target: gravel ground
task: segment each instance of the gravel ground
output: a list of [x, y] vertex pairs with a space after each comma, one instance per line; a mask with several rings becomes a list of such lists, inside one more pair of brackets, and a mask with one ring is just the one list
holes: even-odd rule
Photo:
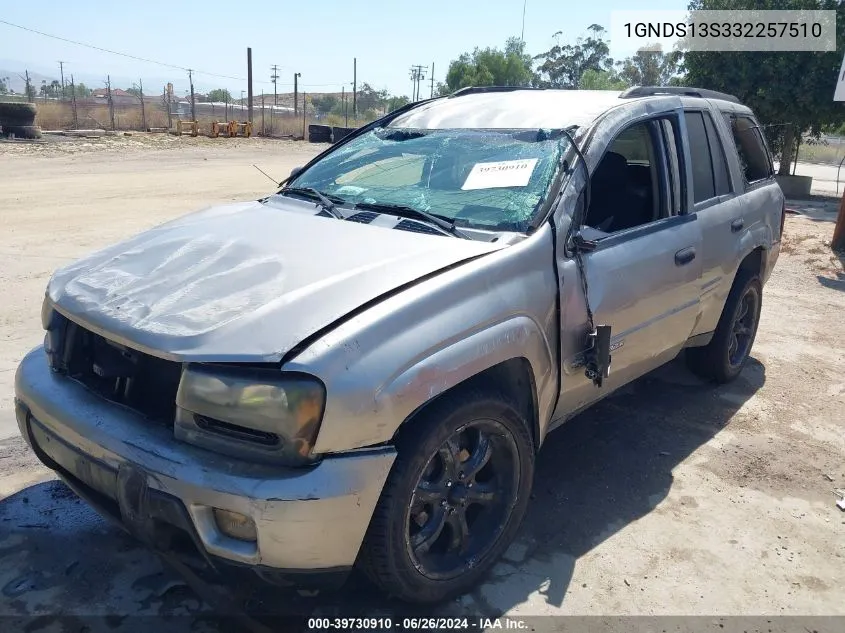
[[[844, 258], [829, 251], [836, 203], [824, 200], [790, 205], [783, 254], [765, 291], [762, 318], [751, 362], [736, 382], [724, 388], [701, 384], [677, 361], [623, 389], [552, 434], [540, 455], [529, 514], [519, 537], [488, 581], [468, 596], [437, 609], [438, 613], [537, 615], [845, 615], [845, 514], [836, 508], [833, 488], [845, 488], [845, 348], [841, 341], [845, 298]], [[89, 141], [48, 141], [41, 145], [0, 144], [0, 235], [0, 438], [0, 536], [0, 615], [43, 618], [27, 621], [31, 631], [59, 630], [52, 614], [101, 615], [102, 630], [129, 627], [129, 615], [150, 614], [166, 616], [156, 628], [179, 631], [215, 629], [206, 616], [216, 599], [191, 582], [204, 600], [149, 552], [99, 518], [44, 469], [18, 438], [11, 407], [14, 368], [27, 350], [40, 342], [39, 307], [48, 276], [57, 266], [138, 231], [207, 204], [256, 197], [273, 187], [251, 164], [281, 178], [317, 150], [308, 144], [257, 139], [201, 139], [135, 135]], [[253, 593], [249, 611], [276, 611], [296, 605], [322, 615], [358, 609], [370, 615], [395, 613], [396, 607], [357, 578], [343, 590], [308, 602], [283, 593]]]

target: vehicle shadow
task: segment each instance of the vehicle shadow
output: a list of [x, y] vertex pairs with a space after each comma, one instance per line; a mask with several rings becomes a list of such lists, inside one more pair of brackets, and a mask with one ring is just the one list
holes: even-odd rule
[[728, 386], [705, 384], [691, 374], [679, 359], [628, 386], [550, 433], [538, 458], [530, 507], [517, 539], [483, 585], [462, 599], [435, 607], [409, 607], [383, 597], [362, 578], [354, 577], [342, 590], [311, 601], [255, 598], [251, 604], [256, 617], [291, 611], [322, 616], [361, 614], [368, 617], [395, 615], [478, 615], [495, 617], [539, 592], [549, 606], [562, 606], [577, 559], [632, 522], [649, 513], [666, 498], [673, 483], [673, 469], [728, 424], [737, 410], [765, 384], [765, 367], [752, 357], [738, 379]]

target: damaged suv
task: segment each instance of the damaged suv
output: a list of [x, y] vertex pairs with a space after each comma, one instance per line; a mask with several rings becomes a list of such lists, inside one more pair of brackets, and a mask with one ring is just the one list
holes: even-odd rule
[[16, 374], [16, 413], [21, 432], [39, 458], [83, 498], [157, 550], [185, 554], [217, 570], [243, 565], [278, 585], [312, 588], [338, 582], [357, 564], [382, 589], [406, 601], [434, 602], [469, 590], [512, 541], [528, 505], [536, 456], [547, 433], [586, 407], [683, 352], [693, 370], [705, 379], [727, 383], [740, 373], [755, 339], [764, 285], [778, 258], [785, 200], [773, 177], [771, 158], [753, 113], [730, 95], [691, 88], [636, 88], [623, 92], [473, 88], [404, 107], [356, 131], [292, 174], [276, 193], [257, 201], [215, 207], [171, 221], [57, 271], [49, 282], [42, 310], [45, 343], [25, 357]]

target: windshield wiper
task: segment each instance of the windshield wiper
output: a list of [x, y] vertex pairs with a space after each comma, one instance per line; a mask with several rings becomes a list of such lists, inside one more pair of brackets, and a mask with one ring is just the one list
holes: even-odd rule
[[409, 206], [389, 203], [376, 203], [362, 202], [355, 205], [355, 209], [371, 210], [381, 213], [385, 213], [407, 218], [425, 221], [438, 227], [453, 236], [464, 239], [473, 239], [468, 236], [457, 229], [453, 223], [442, 218], [424, 211]]
[[285, 195], [292, 194], [318, 200], [318, 206], [337, 219], [344, 219], [344, 216], [337, 210], [335, 205], [331, 198], [333, 198], [339, 203], [346, 202], [342, 198], [335, 196], [330, 197], [323, 193], [313, 188], [308, 187], [304, 188], [296, 187], [290, 187], [279, 190], [279, 195]]

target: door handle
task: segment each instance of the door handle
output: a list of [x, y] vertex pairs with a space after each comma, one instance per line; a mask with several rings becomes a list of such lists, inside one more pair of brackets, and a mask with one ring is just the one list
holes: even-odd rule
[[676, 252], [675, 257], [675, 261], [676, 265], [681, 266], [686, 264], [694, 260], [696, 255], [695, 247], [688, 247], [683, 249]]
[[741, 218], [739, 218], [734, 220], [731, 224], [731, 231], [733, 232], [737, 232], [743, 229], [744, 225], [744, 220]]

